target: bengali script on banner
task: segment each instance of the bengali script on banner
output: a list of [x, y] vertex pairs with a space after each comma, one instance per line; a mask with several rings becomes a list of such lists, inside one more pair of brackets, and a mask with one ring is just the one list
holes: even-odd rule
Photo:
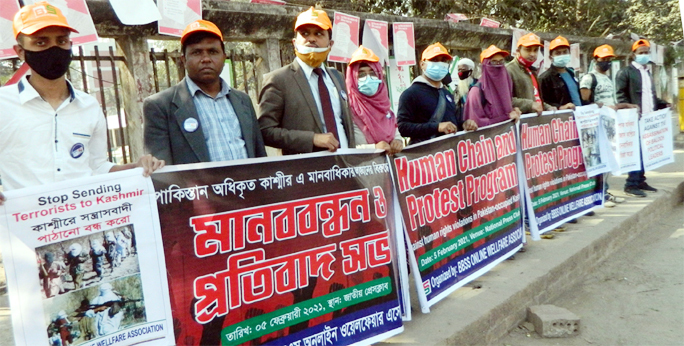
[[477, 131], [441, 138], [407, 148], [391, 160], [396, 189], [406, 232], [412, 270], [418, 289], [422, 310], [429, 313], [429, 307], [456, 289], [484, 273], [496, 264], [511, 255], [521, 247], [523, 238], [521, 199], [519, 185], [515, 128], [513, 123], [507, 122]]
[[295, 345], [347, 345], [359, 342], [373, 343], [403, 331], [394, 261], [393, 230], [391, 219], [391, 177], [384, 153], [364, 152], [350, 154], [314, 154], [263, 160], [235, 162], [223, 167], [199, 164], [153, 175], [161, 223], [176, 337], [186, 345], [229, 345], [252, 344]]
[[151, 179], [142, 177], [142, 168], [117, 173], [105, 174], [82, 179], [6, 192], [7, 202], [1, 207], [0, 238], [7, 277], [15, 342], [17, 346], [94, 345], [124, 346], [129, 345], [174, 345], [173, 331], [157, 211]]
[[591, 178], [587, 178], [579, 135], [572, 110], [539, 116], [532, 114], [523, 116], [519, 123], [519, 134], [526, 186], [526, 210], [529, 216], [530, 230], [533, 239], [538, 240], [540, 235], [563, 223], [587, 213], [597, 206], [601, 206], [603, 202], [603, 179], [601, 175]]

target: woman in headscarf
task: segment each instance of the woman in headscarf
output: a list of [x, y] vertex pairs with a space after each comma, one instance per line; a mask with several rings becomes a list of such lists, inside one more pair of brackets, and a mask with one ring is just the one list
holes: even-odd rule
[[385, 150], [390, 154], [397, 153], [403, 149], [403, 139], [399, 133], [395, 114], [390, 109], [390, 103], [387, 84], [384, 80], [384, 73], [379, 59], [370, 49], [360, 46], [353, 54], [346, 73], [346, 82], [349, 99], [349, 105], [352, 112], [352, 118], [354, 122], [354, 134], [357, 148], [373, 147]]
[[510, 54], [492, 45], [481, 53], [482, 74], [477, 84], [470, 89], [465, 106], [464, 113], [464, 128], [467, 130], [475, 130], [480, 127], [495, 124], [500, 122], [512, 120], [517, 121], [521, 114], [520, 110], [516, 107], [512, 107], [512, 95], [513, 85], [510, 77], [505, 67], [505, 57]]

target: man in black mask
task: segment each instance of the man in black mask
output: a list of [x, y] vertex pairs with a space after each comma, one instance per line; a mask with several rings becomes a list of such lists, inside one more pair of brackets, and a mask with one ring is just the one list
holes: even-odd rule
[[[20, 59], [30, 66], [31, 75], [23, 77], [17, 84], [0, 88], [0, 160], [0, 174], [4, 190], [10, 190], [138, 167], [144, 167], [144, 176], [163, 166], [164, 162], [149, 155], [143, 156], [136, 163], [118, 165], [108, 162], [107, 147], [106, 120], [96, 99], [72, 87], [65, 77], [72, 58], [70, 32], [78, 32], [68, 24], [66, 18], [58, 8], [45, 1], [23, 7], [14, 17], [13, 28], [17, 44], [14, 49]], [[0, 206], [6, 199], [0, 193]]]

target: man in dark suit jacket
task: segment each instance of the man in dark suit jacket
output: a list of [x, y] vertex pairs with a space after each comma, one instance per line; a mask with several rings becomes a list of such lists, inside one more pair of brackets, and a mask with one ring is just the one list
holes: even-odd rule
[[339, 148], [354, 148], [353, 127], [347, 103], [344, 80], [339, 72], [323, 65], [333, 43], [330, 39], [332, 25], [325, 11], [311, 9], [298, 16], [295, 26], [295, 36], [293, 43], [297, 57], [292, 63], [264, 76], [263, 87], [259, 96], [259, 123], [265, 144], [282, 149], [284, 155], [311, 152], [321, 150], [335, 151]]
[[[647, 65], [650, 61], [650, 44], [647, 40], [641, 39], [634, 43], [632, 47], [631, 62], [629, 65], [619, 70], [616, 76], [616, 98], [618, 103], [626, 103], [638, 105], [642, 114], [646, 114], [661, 109], [671, 106], [666, 102], [657, 98], [653, 82], [649, 71]], [[642, 168], [637, 171], [629, 172], [628, 177], [626, 181], [624, 190], [626, 194], [636, 197], [646, 197], [644, 191], [653, 192], [657, 192], [657, 189], [647, 184], [642, 161]]]
[[222, 33], [212, 22], [199, 20], [187, 26], [181, 38], [182, 50], [182, 61], [186, 67], [187, 75], [179, 84], [145, 99], [143, 108], [145, 121], [144, 138], [146, 149], [156, 157], [164, 159], [169, 164], [180, 164], [241, 159], [267, 156], [263, 141], [257, 122], [255, 110], [248, 95], [232, 88], [219, 76], [224, 66], [225, 56]]

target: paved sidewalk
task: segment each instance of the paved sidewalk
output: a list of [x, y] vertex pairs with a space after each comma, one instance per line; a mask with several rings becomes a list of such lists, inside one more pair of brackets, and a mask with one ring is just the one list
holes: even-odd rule
[[555, 239], [529, 242], [526, 253], [516, 253], [515, 260], [503, 262], [488, 273], [453, 293], [431, 308], [431, 314], [421, 314], [417, 299], [412, 295], [413, 321], [406, 323], [404, 333], [385, 341], [382, 345], [485, 345], [494, 344], [526, 318], [526, 310], [528, 306], [546, 303], [556, 299], [573, 287], [588, 274], [595, 270], [601, 262], [621, 248], [649, 226], [651, 220], [659, 218], [671, 211], [684, 197], [684, 150], [678, 149], [676, 153], [676, 162], [646, 174], [649, 183], [660, 190], [656, 193], [649, 193], [647, 198], [626, 197], [622, 191], [625, 177], [611, 177], [609, 181], [612, 194], [627, 198], [626, 202], [612, 208], [598, 209], [594, 217], [582, 217], [577, 224], [567, 224], [567, 232], [555, 233]]

